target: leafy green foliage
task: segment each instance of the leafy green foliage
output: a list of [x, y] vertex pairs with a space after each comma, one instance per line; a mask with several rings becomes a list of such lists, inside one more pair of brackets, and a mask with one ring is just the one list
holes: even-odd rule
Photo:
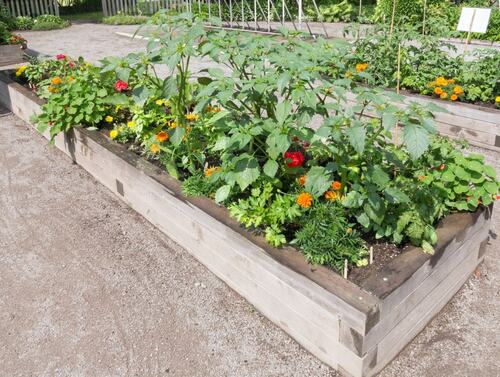
[[109, 25], [138, 25], [143, 24], [147, 22], [149, 18], [145, 16], [137, 15], [118, 14], [116, 15], [103, 18], [102, 22]]
[[309, 210], [305, 217], [301, 219], [301, 227], [295, 234], [294, 244], [298, 245], [304, 254], [307, 261], [313, 264], [329, 265], [341, 273], [344, 267], [344, 260], [347, 259], [350, 265], [366, 265], [366, 261], [367, 252], [365, 244], [360, 235], [352, 226], [349, 222], [344, 209], [339, 205], [335, 203], [322, 203]]

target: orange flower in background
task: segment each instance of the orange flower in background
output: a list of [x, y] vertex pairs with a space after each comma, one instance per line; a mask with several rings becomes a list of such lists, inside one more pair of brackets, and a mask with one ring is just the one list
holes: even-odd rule
[[418, 177], [419, 181], [423, 181], [427, 178], [424, 176], [420, 176]]
[[56, 77], [54, 77], [51, 81], [52, 84], [57, 85], [61, 84], [62, 81], [60, 77], [58, 76]]
[[452, 94], [450, 97], [450, 98], [452, 101], [456, 101], [458, 98], [459, 97], [455, 94]]
[[296, 201], [299, 206], [303, 208], [309, 208], [312, 204], [313, 199], [312, 195], [306, 192], [302, 192], [297, 198]]
[[306, 181], [306, 176], [302, 176], [298, 178], [298, 181], [299, 185], [304, 186]]
[[337, 200], [339, 197], [338, 193], [334, 191], [327, 191], [324, 196], [326, 200], [333, 201]]
[[156, 154], [160, 152], [160, 146], [159, 148], [158, 144], [152, 144], [150, 147], [150, 151], [154, 154]]
[[167, 132], [162, 131], [157, 134], [156, 135], [156, 140], [159, 142], [164, 142], [168, 140], [169, 138], [169, 136]]
[[204, 176], [208, 178], [212, 176], [213, 174], [214, 173], [220, 171], [220, 167], [208, 167], [210, 168], [206, 168], [204, 172]]
[[434, 93], [438, 95], [440, 95], [444, 92], [443, 91], [441, 87], [437, 87], [434, 89]]
[[51, 85], [48, 86], [48, 90], [51, 94], [52, 93], [58, 92], [56, 91], [58, 90]]
[[358, 73], [364, 72], [368, 66], [368, 63], [359, 63], [357, 64], [356, 64], [355, 68]]
[[170, 122], [169, 124], [169, 128], [171, 129], [175, 129], [177, 126], [178, 125], [174, 122]]
[[197, 121], [199, 119], [199, 115], [193, 113], [189, 113], [185, 115], [186, 120], [191, 121]]
[[463, 89], [458, 85], [456, 85], [453, 90], [453, 93], [458, 95], [463, 93]]
[[445, 92], [444, 92], [440, 94], [440, 98], [442, 99], [446, 99], [448, 96], [449, 95]]
[[335, 190], [339, 190], [343, 187], [342, 186], [341, 182], [338, 181], [334, 181], [331, 186], [332, 189]]
[[436, 84], [439, 86], [444, 86], [448, 85], [448, 80], [447, 80], [442, 76], [441, 76], [436, 79]]

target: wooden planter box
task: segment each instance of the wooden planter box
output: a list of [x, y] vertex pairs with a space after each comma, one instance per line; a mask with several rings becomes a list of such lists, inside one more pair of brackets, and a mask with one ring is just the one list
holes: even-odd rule
[[0, 66], [6, 66], [21, 63], [25, 60], [23, 58], [26, 47], [25, 45], [0, 45]]
[[[405, 103], [416, 102], [423, 105], [432, 103], [444, 109], [447, 112], [434, 112], [435, 119], [439, 133], [454, 138], [465, 138], [470, 144], [500, 152], [500, 110], [466, 103], [443, 101], [428, 96], [406, 93], [402, 95], [405, 99]], [[354, 103], [355, 99], [355, 95], [351, 93], [347, 94], [348, 101]], [[401, 106], [399, 103], [394, 104]]]
[[[454, 214], [444, 219], [438, 230], [439, 241], [434, 256], [430, 256], [418, 248], [414, 248], [393, 259], [382, 272], [371, 274], [358, 286], [325, 267], [308, 265], [300, 252], [291, 248], [275, 249], [267, 245], [265, 241], [241, 228], [237, 222], [229, 217], [226, 210], [207, 198], [187, 198], [182, 195], [180, 183], [156, 166], [111, 140], [100, 132], [77, 129], [66, 135], [60, 134], [54, 144], [124, 201], [185, 249], [319, 359], [348, 376], [362, 377], [374, 375], [386, 365], [410, 342], [442, 308], [459, 289], [482, 260], [488, 238], [492, 206], [473, 213]], [[29, 91], [0, 73], [0, 101], [26, 122], [38, 111], [43, 102]]]

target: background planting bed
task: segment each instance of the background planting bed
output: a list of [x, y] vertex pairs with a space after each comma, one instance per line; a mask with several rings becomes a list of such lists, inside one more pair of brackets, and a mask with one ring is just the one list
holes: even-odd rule
[[[67, 135], [61, 134], [56, 138], [55, 145], [133, 208], [184, 248], [313, 354], [347, 376], [371, 376], [377, 373], [411, 341], [456, 293], [483, 258], [490, 226], [491, 206], [472, 213], [455, 214], [446, 218], [437, 230], [439, 239], [435, 255], [431, 257], [415, 247], [395, 258], [381, 272], [374, 272], [357, 286], [325, 267], [311, 267], [299, 252], [291, 248], [280, 250], [269, 247], [263, 239], [247, 232], [234, 220], [229, 217], [227, 211], [207, 198], [185, 198], [181, 193], [180, 183], [153, 164], [140, 157], [96, 131], [76, 129]], [[33, 114], [38, 113], [43, 102], [27, 89], [10, 80], [5, 73], [0, 73], [0, 101], [26, 122]]]

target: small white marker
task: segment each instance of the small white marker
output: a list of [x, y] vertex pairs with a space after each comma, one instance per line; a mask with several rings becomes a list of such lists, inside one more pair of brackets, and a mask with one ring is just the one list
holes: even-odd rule
[[369, 252], [369, 261], [370, 265], [373, 264], [373, 246], [371, 246]]
[[348, 273], [348, 261], [349, 260], [345, 259], [344, 268], [344, 278], [347, 279]]

